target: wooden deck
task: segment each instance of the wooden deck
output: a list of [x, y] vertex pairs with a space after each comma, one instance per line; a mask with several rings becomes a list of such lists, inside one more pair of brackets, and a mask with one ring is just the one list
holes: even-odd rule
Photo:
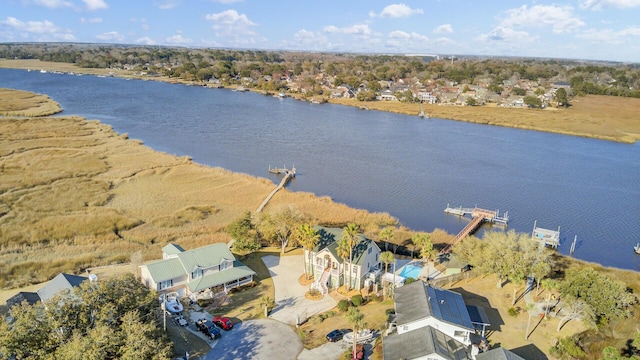
[[260, 213], [275, 194], [281, 189], [296, 175], [296, 170], [294, 166], [292, 169], [280, 168], [273, 168], [269, 167], [269, 172], [279, 174], [284, 173], [284, 176], [281, 181], [264, 200], [257, 209], [255, 213]]
[[508, 221], [508, 212], [505, 212], [503, 216], [499, 216], [499, 212], [491, 210], [483, 209], [477, 207], [471, 208], [461, 208], [463, 207], [454, 208], [447, 206], [444, 213], [452, 214], [460, 216], [471, 215], [472, 219], [454, 238], [451, 243], [441, 250], [441, 253], [448, 253], [455, 244], [464, 238], [474, 233], [481, 226], [484, 221], [489, 222], [507, 225]]

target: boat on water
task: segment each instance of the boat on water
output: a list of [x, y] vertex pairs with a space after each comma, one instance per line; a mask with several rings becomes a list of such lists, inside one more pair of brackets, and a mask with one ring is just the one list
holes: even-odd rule
[[634, 251], [636, 254], [640, 255], [640, 243], [637, 243], [634, 247]]
[[373, 339], [374, 334], [373, 330], [367, 329], [363, 329], [365, 330], [358, 331], [355, 335], [355, 337], [353, 332], [350, 332], [344, 335], [343, 338], [346, 342], [351, 343], [355, 342], [358, 343], [366, 342]]
[[164, 306], [166, 310], [174, 314], [181, 313], [183, 310], [183, 306], [182, 304], [179, 300], [179, 296], [177, 293], [173, 292], [171, 293], [165, 294], [160, 296], [160, 301], [164, 301]]

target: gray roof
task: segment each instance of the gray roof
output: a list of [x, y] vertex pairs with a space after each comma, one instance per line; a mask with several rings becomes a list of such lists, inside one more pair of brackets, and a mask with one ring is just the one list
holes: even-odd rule
[[11, 297], [6, 301], [8, 308], [10, 308], [14, 306], [19, 305], [25, 300], [29, 305], [33, 305], [41, 300], [39, 296], [36, 292], [20, 292], [15, 295]]
[[[313, 227], [320, 236], [318, 240], [318, 243], [313, 252], [317, 253], [325, 248], [327, 248], [338, 261], [340, 263], [342, 263], [342, 258], [338, 256], [337, 249], [339, 240], [342, 239], [343, 233], [343, 228], [328, 228], [320, 226]], [[352, 251], [353, 264], [362, 266], [366, 257], [368, 247], [373, 245], [372, 240], [368, 239], [362, 234], [357, 234], [358, 239]]]
[[487, 352], [476, 354], [476, 360], [525, 360], [521, 357], [512, 352], [501, 347], [487, 351]]
[[424, 357], [433, 354], [437, 354], [446, 359], [459, 360], [463, 360], [470, 359], [469, 348], [463, 344], [441, 332], [429, 326], [425, 326], [402, 334], [393, 334], [385, 338], [383, 345], [383, 357], [385, 360], [406, 359], [406, 360]]
[[70, 274], [61, 273], [58, 275], [36, 292], [42, 301], [46, 301], [50, 299], [63, 290], [67, 289], [73, 292], [73, 288], [78, 286], [89, 278]]
[[398, 326], [430, 317], [465, 328], [471, 331], [474, 329], [467, 308], [461, 295], [453, 291], [441, 289], [425, 285], [425, 283], [420, 280], [413, 283], [400, 287], [395, 291], [396, 319]]

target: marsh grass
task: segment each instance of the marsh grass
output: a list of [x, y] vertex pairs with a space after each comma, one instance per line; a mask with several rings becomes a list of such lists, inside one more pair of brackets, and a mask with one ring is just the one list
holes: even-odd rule
[[[486, 106], [447, 106], [424, 104], [424, 110], [433, 118], [451, 119], [477, 123], [557, 133], [575, 136], [589, 137], [607, 140], [630, 143], [640, 140], [640, 121], [638, 121], [638, 109], [640, 109], [640, 99], [608, 96], [589, 95], [584, 97], [573, 97], [570, 108], [548, 108], [544, 110], [505, 108], [496, 106], [491, 104]], [[414, 104], [388, 101], [362, 102], [351, 99], [331, 99], [330, 102], [352, 106], [366, 106], [371, 110], [386, 111], [410, 115], [417, 115], [420, 110], [420, 104]]]
[[2, 88], [0, 88], [0, 115], [9, 116], [31, 117], [46, 116], [52, 115], [60, 112], [63, 110], [58, 103], [52, 100], [47, 96], [24, 91], [20, 91]]

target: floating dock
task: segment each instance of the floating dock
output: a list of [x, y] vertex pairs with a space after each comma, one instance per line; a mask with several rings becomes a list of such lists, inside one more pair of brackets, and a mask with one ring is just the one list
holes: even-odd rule
[[509, 219], [507, 211], [501, 217], [499, 214], [499, 210], [490, 210], [478, 208], [477, 206], [473, 208], [451, 207], [448, 204], [444, 211], [448, 214], [462, 216], [471, 215], [472, 219], [455, 237], [452, 242], [442, 249], [441, 253], [448, 253], [454, 245], [462, 239], [474, 233], [480, 227], [483, 222], [489, 222], [503, 225], [507, 224]]

